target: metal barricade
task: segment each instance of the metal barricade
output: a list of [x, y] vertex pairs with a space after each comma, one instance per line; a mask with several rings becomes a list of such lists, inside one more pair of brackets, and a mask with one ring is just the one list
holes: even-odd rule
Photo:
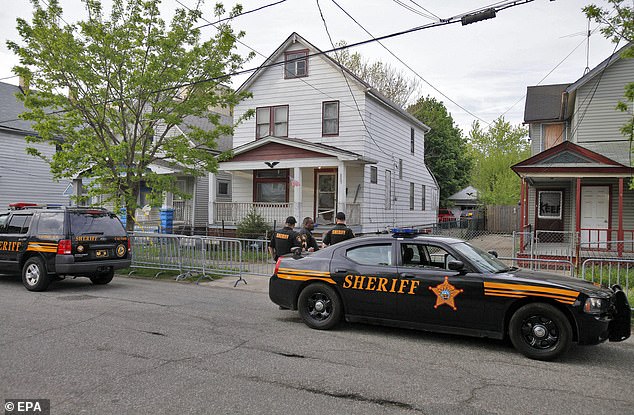
[[574, 276], [575, 267], [572, 261], [568, 260], [534, 258], [510, 257], [498, 257], [498, 259], [505, 261], [510, 261], [515, 265], [522, 268], [526, 268], [535, 271], [543, 271], [566, 274], [570, 276]]
[[130, 236], [132, 251], [132, 259], [131, 268], [146, 268], [159, 270], [155, 276], [155, 278], [163, 272], [171, 270], [178, 271], [177, 280], [198, 276], [197, 283], [204, 278], [213, 280], [213, 276], [239, 276], [236, 286], [239, 281], [247, 282], [242, 278], [244, 266], [242, 259], [242, 245], [239, 240], [232, 240], [221, 238], [194, 236], [170, 235], [151, 233], [135, 233]]

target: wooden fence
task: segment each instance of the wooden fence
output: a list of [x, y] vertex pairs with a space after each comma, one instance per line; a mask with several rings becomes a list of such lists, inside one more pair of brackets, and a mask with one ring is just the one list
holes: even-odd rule
[[501, 233], [510, 233], [519, 230], [519, 222], [520, 214], [518, 205], [512, 205], [508, 206], [504, 205], [496, 205], [492, 206], [487, 206], [486, 211], [486, 230], [490, 232]]

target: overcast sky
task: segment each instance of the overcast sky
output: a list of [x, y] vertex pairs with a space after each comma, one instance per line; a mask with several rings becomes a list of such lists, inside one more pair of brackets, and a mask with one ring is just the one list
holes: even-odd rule
[[[465, 26], [458, 24], [440, 26], [395, 37], [381, 42], [385, 48], [375, 42], [352, 49], [370, 59], [380, 60], [404, 71], [421, 82], [421, 96], [431, 95], [444, 102], [458, 125], [466, 135], [476, 117], [488, 123], [503, 114], [513, 125], [523, 122], [524, 98], [527, 86], [541, 84], [572, 83], [582, 76], [588, 63], [591, 69], [612, 53], [615, 47], [596, 30], [590, 38], [588, 55], [586, 44], [587, 20], [581, 10], [584, 5], [591, 3], [604, 4], [604, 0], [536, 0], [498, 12], [496, 18]], [[259, 53], [245, 68], [257, 67], [294, 31], [322, 50], [332, 49], [316, 0], [286, 0], [270, 7], [236, 18], [232, 26], [247, 33], [242, 42]], [[375, 37], [402, 31], [469, 12], [482, 7], [502, 3], [489, 0], [335, 0], [338, 4]], [[0, 12], [0, 78], [11, 77], [11, 67], [18, 62], [5, 45], [6, 39], [19, 40], [15, 29], [17, 16], [30, 20], [32, 9], [29, 0], [4, 0]], [[369, 35], [346, 15], [332, 0], [319, 0], [327, 26], [335, 43], [343, 40], [350, 44], [370, 39]], [[70, 23], [86, 17], [81, 0], [60, 0], [65, 20]], [[163, 0], [164, 18], [168, 20], [179, 1], [189, 7], [195, 7], [198, 0]], [[249, 11], [281, 0], [243, 0], [244, 11]], [[214, 22], [213, 1], [208, 0], [203, 6], [203, 17]], [[244, 76], [234, 78], [233, 85], [237, 87], [245, 80]], [[17, 85], [17, 77], [1, 81]], [[415, 71], [409, 71], [388, 50]], [[202, 33], [209, 35], [214, 28], [205, 28]], [[111, 0], [104, 0], [108, 12]], [[597, 23], [590, 23], [590, 30], [597, 28]], [[227, 8], [237, 2], [225, 1]], [[250, 50], [240, 45], [244, 55]]]

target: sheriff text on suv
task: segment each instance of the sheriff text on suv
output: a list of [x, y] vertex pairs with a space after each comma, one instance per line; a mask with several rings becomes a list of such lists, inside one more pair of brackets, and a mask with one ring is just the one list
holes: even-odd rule
[[42, 206], [29, 203], [13, 203], [7, 211], [0, 211], [0, 273], [5, 274], [21, 273], [24, 286], [31, 291], [45, 291], [52, 280], [62, 279], [66, 276], [79, 276], [88, 277], [95, 284], [107, 284], [113, 279], [114, 270], [128, 267], [130, 263], [130, 252], [129, 240], [122, 224], [116, 215], [104, 209], [80, 207]]

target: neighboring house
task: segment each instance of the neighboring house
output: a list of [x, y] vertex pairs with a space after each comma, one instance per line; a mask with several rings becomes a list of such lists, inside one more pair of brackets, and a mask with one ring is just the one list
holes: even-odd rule
[[[230, 184], [223, 188], [223, 183], [231, 184], [231, 175], [221, 172], [213, 176], [213, 183], [209, 183], [211, 176], [207, 175], [195, 177], [182, 174], [177, 168], [163, 164], [155, 163], [149, 167], [154, 171], [161, 174], [170, 174], [176, 176], [176, 185], [182, 193], [189, 195], [187, 198], [170, 192], [166, 193], [162, 206], [153, 208], [149, 210], [137, 209], [136, 217], [141, 226], [146, 223], [152, 228], [152, 224], [160, 222], [160, 208], [172, 208], [174, 212], [173, 223], [175, 233], [187, 233], [206, 234], [209, 221], [209, 211], [210, 191], [217, 195], [216, 200], [230, 200], [230, 193], [222, 194], [222, 189], [230, 189]], [[209, 131], [215, 127], [206, 117], [187, 116], [181, 126], [173, 129], [170, 135], [183, 134], [187, 136], [193, 126]], [[218, 154], [232, 149], [232, 136], [221, 136], [217, 143], [217, 147], [208, 151]], [[213, 109], [220, 117], [220, 123], [226, 125], [232, 123], [232, 118], [229, 111], [224, 111], [220, 109]], [[143, 187], [140, 194], [139, 206], [145, 206], [145, 195], [151, 190]], [[192, 145], [197, 144], [192, 141]]]
[[609, 242], [634, 240], [634, 191], [629, 188], [634, 172], [631, 166], [632, 156], [631, 142], [619, 130], [633, 115], [615, 109], [617, 102], [624, 99], [624, 86], [634, 79], [634, 59], [622, 59], [619, 51], [572, 84], [549, 85], [528, 87], [524, 119], [529, 126], [529, 132], [532, 142], [532, 157], [511, 167], [521, 178], [521, 225], [524, 231], [536, 233], [537, 240], [565, 247], [580, 247], [569, 256], [585, 256], [584, 251], [596, 249], [613, 251], [621, 256], [624, 251], [634, 251], [634, 244], [615, 244]]
[[233, 139], [233, 159], [220, 163], [218, 170], [231, 173], [230, 201], [219, 200], [218, 194], [212, 194], [212, 209], [210, 213], [210, 226], [236, 225], [254, 207], [266, 220], [280, 227], [287, 216], [295, 215], [300, 223], [305, 216], [315, 217], [319, 233], [333, 224], [336, 211], [345, 211], [349, 225], [358, 233], [382, 231], [389, 226], [435, 223], [438, 204], [438, 185], [424, 162], [424, 135], [430, 129], [350, 72], [342, 69], [335, 61], [294, 32], [238, 90], [251, 92], [253, 97], [238, 104], [233, 112], [237, 120], [249, 109], [255, 110], [255, 116], [237, 126]]
[[55, 154], [56, 148], [48, 144], [28, 144], [24, 137], [37, 135], [31, 127], [31, 123], [17, 118], [25, 109], [23, 105], [17, 98], [16, 94], [23, 93], [21, 87], [0, 82], [0, 144], [3, 148], [0, 152], [0, 209], [7, 208], [9, 203], [16, 202], [49, 203], [68, 205], [70, 201], [69, 196], [72, 192], [69, 187], [70, 181], [64, 180], [58, 182], [53, 180], [49, 165], [42, 159], [27, 154], [26, 147], [33, 147], [37, 149], [45, 156], [50, 157]]
[[474, 187], [469, 185], [461, 190], [448, 197], [447, 200], [453, 203], [453, 207], [450, 208], [452, 212], [456, 218], [460, 218], [461, 214], [465, 211], [469, 211], [475, 209], [479, 206], [478, 199], [478, 191]]

